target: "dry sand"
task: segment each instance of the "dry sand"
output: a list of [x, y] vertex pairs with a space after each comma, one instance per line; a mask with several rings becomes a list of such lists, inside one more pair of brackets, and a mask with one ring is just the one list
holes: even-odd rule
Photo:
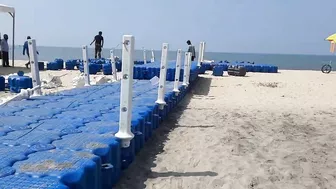
[[268, 189], [336, 189], [336, 73], [326, 74], [315, 71], [282, 71], [278, 74], [249, 73], [247, 77], [215, 77], [208, 75], [201, 76], [193, 91], [159, 129], [136, 158], [135, 162], [125, 171], [123, 176], [116, 188], [121, 189], [215, 189], [220, 188], [231, 189], [255, 189], [259, 188]]

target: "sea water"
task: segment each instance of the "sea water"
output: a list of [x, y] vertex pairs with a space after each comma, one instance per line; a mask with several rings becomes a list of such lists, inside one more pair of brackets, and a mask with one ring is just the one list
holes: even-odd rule
[[[336, 56], [329, 55], [304, 55], [272, 54], [260, 54], [238, 53], [212, 52], [205, 52], [204, 58], [208, 60], [221, 61], [227, 60], [231, 62], [239, 61], [237, 62], [246, 61], [253, 62], [263, 64], [268, 64], [275, 65], [279, 67], [279, 69], [298, 70], [320, 70], [322, 65], [330, 61], [336, 62]], [[60, 47], [37, 47], [39, 54], [38, 59], [42, 61], [52, 61], [56, 58], [61, 58], [65, 60], [72, 59], [82, 59], [82, 48]], [[28, 58], [22, 54], [22, 46], [15, 46], [15, 59], [20, 60], [24, 60]], [[143, 60], [143, 50], [136, 50], [135, 55], [135, 60]], [[169, 51], [168, 56], [168, 60], [176, 60], [176, 51]], [[154, 52], [156, 60], [159, 61], [161, 57], [161, 51], [157, 50]], [[102, 56], [109, 59], [109, 49], [103, 49]], [[115, 56], [121, 57], [121, 49], [116, 49], [114, 52]], [[89, 49], [89, 57], [92, 58], [94, 57], [94, 49]], [[150, 60], [151, 55], [151, 51], [147, 49], [147, 59]]]

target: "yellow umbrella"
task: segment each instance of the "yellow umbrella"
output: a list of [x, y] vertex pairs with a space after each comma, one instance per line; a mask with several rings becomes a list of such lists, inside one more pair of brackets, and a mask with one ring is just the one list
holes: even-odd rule
[[331, 43], [330, 46], [331, 44], [330, 48], [330, 52], [333, 53], [335, 52], [336, 38], [336, 33], [332, 35], [331, 35], [324, 40], [326, 40], [330, 42]]
[[331, 42], [332, 41], [336, 42], [336, 33], [332, 35], [331, 35], [324, 40], [326, 40]]

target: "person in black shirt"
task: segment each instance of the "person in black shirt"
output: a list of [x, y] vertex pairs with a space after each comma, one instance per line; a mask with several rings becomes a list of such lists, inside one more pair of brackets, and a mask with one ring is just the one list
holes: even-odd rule
[[104, 43], [104, 39], [102, 35], [102, 33], [103, 32], [99, 31], [99, 34], [95, 36], [93, 41], [92, 41], [90, 45], [92, 45], [95, 41], [95, 57], [97, 60], [97, 55], [100, 59], [101, 57], [101, 53]]

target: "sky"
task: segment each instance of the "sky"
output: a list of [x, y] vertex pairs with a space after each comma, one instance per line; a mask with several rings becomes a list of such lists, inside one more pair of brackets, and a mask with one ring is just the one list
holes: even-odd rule
[[[16, 7], [16, 45], [22, 45], [28, 35], [35, 39], [38, 46], [79, 47], [89, 44], [101, 29], [105, 40], [105, 48], [113, 48], [122, 41], [122, 35], [127, 34], [134, 35], [136, 49], [161, 49], [162, 43], [167, 42], [170, 50], [186, 49], [186, 40], [191, 40], [198, 50], [200, 40], [206, 42], [206, 51], [217, 52], [226, 52], [292, 54], [329, 54], [329, 43], [323, 40], [329, 35], [336, 33], [336, 0], [314, 0], [102, 0], [101, 0], [1, 0], [0, 3]], [[0, 17], [0, 33], [8, 33], [12, 38], [12, 21], [10, 15], [3, 13]]]

